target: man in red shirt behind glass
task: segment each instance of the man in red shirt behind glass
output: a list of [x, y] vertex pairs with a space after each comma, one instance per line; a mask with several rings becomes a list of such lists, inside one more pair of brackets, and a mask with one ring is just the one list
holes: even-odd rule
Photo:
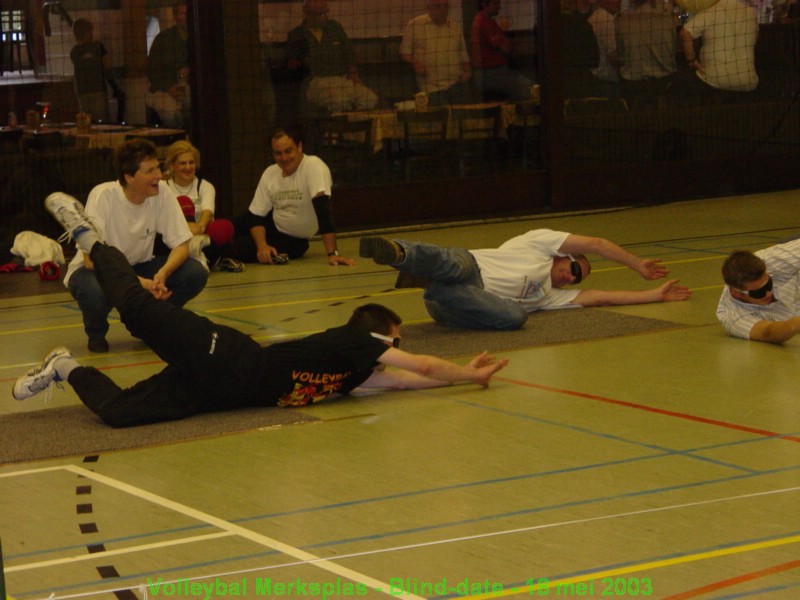
[[531, 99], [531, 86], [533, 82], [509, 67], [509, 59], [513, 54], [513, 46], [503, 30], [494, 18], [499, 14], [501, 5], [500, 0], [478, 0], [478, 11], [472, 23], [471, 32], [471, 56], [474, 73], [475, 82], [484, 99], [500, 97], [518, 101]]

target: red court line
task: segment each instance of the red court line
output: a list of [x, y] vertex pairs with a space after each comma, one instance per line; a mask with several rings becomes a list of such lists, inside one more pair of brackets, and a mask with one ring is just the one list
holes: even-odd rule
[[[128, 363], [116, 365], [109, 365], [97, 368], [101, 371], [134, 367], [156, 365], [154, 364], [163, 364], [163, 360], [158, 359], [157, 360], [147, 361], [136, 363]], [[5, 382], [9, 382], [16, 381], [17, 377], [4, 378], [0, 378], [0, 383]]]
[[608, 398], [592, 394], [558, 388], [496, 376], [494, 381], [502, 381], [525, 387], [529, 387], [607, 403], [650, 412], [658, 414], [721, 427], [768, 437], [773, 437], [794, 442], [800, 442], [800, 437], [784, 435], [779, 433], [750, 427], [689, 414], [644, 405], [625, 401]]
[[724, 588], [755, 580], [759, 578], [800, 567], [800, 560], [795, 560], [789, 562], [749, 573], [725, 580], [720, 581], [698, 588], [664, 598], [663, 600], [683, 600], [720, 590]]

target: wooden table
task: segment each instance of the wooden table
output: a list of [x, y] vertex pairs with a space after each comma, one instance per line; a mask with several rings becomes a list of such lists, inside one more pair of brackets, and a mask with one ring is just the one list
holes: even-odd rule
[[[403, 139], [404, 135], [403, 125], [398, 118], [399, 110], [395, 109], [386, 109], [382, 110], [357, 111], [337, 113], [332, 116], [337, 117], [344, 117], [351, 121], [372, 120], [372, 141], [375, 152], [381, 151], [385, 141]], [[499, 103], [495, 102], [445, 106], [451, 115], [448, 121], [446, 138], [455, 139], [459, 136], [458, 125], [452, 117], [452, 109], [476, 109], [489, 108], [497, 106], [501, 106], [500, 128], [499, 135], [506, 138], [508, 125], [517, 123], [519, 118], [516, 105], [512, 103]]]

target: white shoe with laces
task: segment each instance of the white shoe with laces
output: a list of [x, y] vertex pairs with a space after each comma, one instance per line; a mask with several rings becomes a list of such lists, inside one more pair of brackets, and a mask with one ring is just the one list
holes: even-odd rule
[[72, 357], [70, 350], [65, 347], [57, 347], [48, 354], [40, 365], [31, 369], [24, 375], [19, 377], [16, 381], [13, 387], [12, 394], [15, 399], [21, 401], [47, 390], [55, 383], [58, 388], [61, 380], [58, 375], [54, 367], [55, 360], [62, 357]]
[[66, 231], [59, 239], [59, 242], [74, 240], [84, 252], [88, 252], [91, 248], [83, 248], [78, 239], [83, 233], [90, 231], [97, 233], [96, 228], [85, 214], [83, 205], [77, 199], [62, 192], [56, 192], [49, 195], [45, 200], [45, 207]]

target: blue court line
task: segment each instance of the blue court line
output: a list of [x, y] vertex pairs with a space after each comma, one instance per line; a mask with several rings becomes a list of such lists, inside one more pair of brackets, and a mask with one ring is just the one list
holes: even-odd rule
[[688, 458], [707, 462], [723, 467], [741, 470], [747, 472], [758, 472], [749, 468], [702, 456], [697, 456], [688, 452], [632, 440], [612, 434], [542, 418], [495, 407], [486, 406], [475, 402], [455, 399], [454, 402], [480, 409], [520, 418], [526, 420], [548, 425], [592, 436], [654, 450], [671, 455], [682, 455]]
[[[679, 451], [668, 450], [657, 454], [651, 454], [598, 463], [551, 470], [454, 484], [417, 490], [308, 507], [279, 512], [249, 516], [230, 520], [232, 523], [239, 524], [260, 520], [271, 519], [356, 506], [405, 498], [465, 489], [536, 479], [604, 468], [624, 464], [671, 457], [676, 453], [692, 453], [751, 444], [760, 444], [780, 439], [761, 436], [728, 442], [717, 443]], [[205, 525], [194, 525], [102, 540], [97, 543], [114, 544], [126, 541], [134, 541], [158, 536], [201, 531], [209, 528]], [[52, 553], [85, 548], [85, 543], [11, 555], [6, 554], [6, 560], [39, 557]], [[769, 471], [751, 473], [755, 476], [771, 473]], [[788, 435], [799, 435], [799, 431]]]
[[[718, 550], [774, 540], [797, 535], [800, 531], [791, 531], [758, 538], [753, 538], [724, 543], [700, 549], [693, 549], [650, 557], [639, 558], [635, 560], [595, 567], [563, 574], [559, 574], [547, 576], [550, 580], [556, 580], [626, 567], [701, 553], [712, 552]], [[275, 550], [228, 557], [211, 561], [207, 561], [161, 569], [157, 575], [162, 576], [168, 573], [192, 571], [205, 567], [224, 565], [242, 561], [247, 561], [280, 555], [281, 553]], [[78, 589], [91, 585], [96, 585], [96, 580], [86, 583], [76, 583], [55, 588], [48, 588], [15, 594], [20, 598], [32, 596], [39, 594]], [[108, 583], [119, 588], [116, 584], [128, 581], [143, 582], [147, 576], [152, 576], [152, 570], [118, 577]], [[524, 587], [525, 582], [504, 584], [504, 588]], [[315, 545], [302, 547], [307, 550], [319, 546]], [[330, 560], [336, 560], [336, 555], [327, 556]], [[450, 598], [456, 596], [439, 596], [436, 598]], [[546, 575], [536, 574], [537, 577]], [[228, 568], [233, 569], [233, 565]]]
[[767, 475], [800, 470], [800, 465], [766, 471], [755, 474], [745, 474], [697, 482], [630, 492], [615, 495], [603, 496], [511, 511], [441, 523], [385, 532], [315, 543], [304, 548], [307, 549], [317, 549], [362, 542], [388, 539], [396, 537], [454, 527], [541, 513], [549, 511], [596, 504], [630, 498], [635, 498], [654, 495], [673, 491], [697, 488], [704, 486], [743, 480]]

